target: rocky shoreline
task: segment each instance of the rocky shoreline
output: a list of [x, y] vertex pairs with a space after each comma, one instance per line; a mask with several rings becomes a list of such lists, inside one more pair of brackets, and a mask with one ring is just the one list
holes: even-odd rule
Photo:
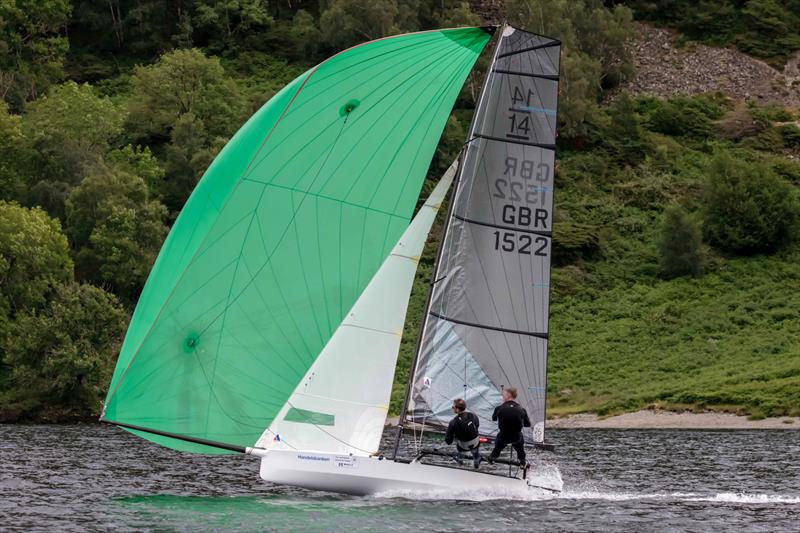
[[625, 429], [800, 429], [800, 417], [776, 417], [757, 420], [752, 420], [745, 416], [741, 416], [729, 413], [707, 412], [698, 413], [690, 412], [678, 412], [647, 410], [640, 411], [603, 418], [591, 413], [583, 413], [547, 421], [548, 428], [602, 428]]
[[[552, 419], [547, 421], [547, 428], [612, 429], [697, 429], [701, 430], [718, 429], [791, 429], [800, 430], [800, 417], [775, 417], [756, 420], [752, 420], [747, 417], [729, 413], [707, 412], [698, 413], [690, 412], [678, 412], [647, 410], [640, 411], [602, 418], [593, 413], [580, 413], [561, 418]], [[389, 417], [386, 422], [386, 426], [397, 426], [399, 417]]]

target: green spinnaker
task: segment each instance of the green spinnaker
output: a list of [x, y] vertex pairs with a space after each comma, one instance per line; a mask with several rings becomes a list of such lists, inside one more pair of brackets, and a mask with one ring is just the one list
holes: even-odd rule
[[[107, 395], [103, 419], [181, 435], [251, 447], [270, 424], [406, 228], [447, 117], [465, 79], [491, 35], [476, 27], [398, 35], [357, 46], [330, 58], [297, 78], [271, 99], [239, 130], [210, 166], [182, 210], [157, 259], [134, 312]], [[231, 453], [209, 447], [147, 433], [134, 433], [173, 449], [206, 453]]]

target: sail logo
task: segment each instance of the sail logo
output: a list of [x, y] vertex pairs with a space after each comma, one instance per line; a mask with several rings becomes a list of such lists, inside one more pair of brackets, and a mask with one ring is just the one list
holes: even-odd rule
[[297, 458], [301, 460], [309, 461], [328, 462], [332, 461], [330, 457], [312, 455], [302, 454], [297, 454]]

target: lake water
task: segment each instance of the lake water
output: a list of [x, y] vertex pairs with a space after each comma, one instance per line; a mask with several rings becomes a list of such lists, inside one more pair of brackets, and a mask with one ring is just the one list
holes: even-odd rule
[[78, 530], [241, 531], [274, 530], [313, 531], [453, 531], [587, 531], [800, 531], [800, 431], [551, 430], [547, 437], [558, 445], [557, 454], [540, 454], [535, 463], [544, 481], [563, 480], [563, 492], [556, 497], [539, 490], [509, 499], [495, 494], [471, 494], [454, 500], [440, 494], [407, 495], [403, 497], [348, 497], [268, 484], [259, 480], [257, 459], [241, 456], [201, 456], [174, 452], [146, 442], [113, 427], [90, 425], [56, 426], [0, 425], [0, 530]]

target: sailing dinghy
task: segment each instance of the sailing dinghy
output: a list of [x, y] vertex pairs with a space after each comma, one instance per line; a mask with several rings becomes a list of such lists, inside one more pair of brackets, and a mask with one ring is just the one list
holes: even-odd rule
[[[158, 256], [132, 316], [100, 418], [173, 450], [200, 453], [244, 453], [260, 457], [262, 479], [309, 488], [355, 494], [428, 489], [519, 489], [529, 486], [521, 468], [469, 470], [428, 461], [442, 452], [423, 448], [423, 436], [447, 427], [452, 400], [461, 396], [481, 419], [481, 432], [490, 442], [497, 429], [490, 417], [504, 387], [515, 387], [533, 423], [525, 441], [544, 446], [545, 399], [555, 134], [560, 42], [507, 26], [499, 28], [464, 28], [400, 35], [362, 44], [335, 55], [290, 83], [251, 117], [214, 160], [185, 205]], [[393, 453], [389, 459], [379, 453], [408, 302], [419, 258], [440, 205], [452, 187], [452, 196]], [[464, 81], [494, 34], [494, 49], [464, 149], [409, 224], [439, 137]]]

